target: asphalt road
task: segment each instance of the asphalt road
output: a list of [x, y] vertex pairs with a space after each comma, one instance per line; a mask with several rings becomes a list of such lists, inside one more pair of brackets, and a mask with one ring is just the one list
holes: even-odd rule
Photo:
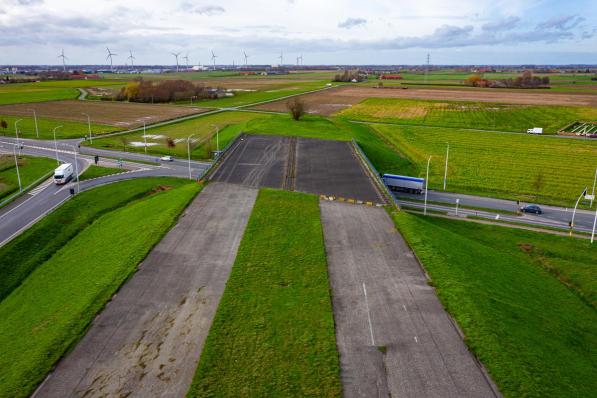
[[395, 228], [387, 213], [381, 208], [335, 202], [321, 201], [320, 203], [333, 303], [337, 344], [340, 353], [341, 375], [345, 397], [491, 397], [499, 395], [480, 365], [466, 347], [457, 329], [440, 303], [433, 288], [428, 285], [424, 274], [414, 255]]
[[[70, 187], [76, 188], [77, 184], [73, 182], [63, 186], [56, 186], [50, 178], [32, 190], [4, 207], [0, 208], [0, 247], [15, 237], [52, 210], [70, 198]], [[128, 179], [146, 177], [165, 176], [188, 177], [188, 165], [180, 165], [173, 162], [162, 166], [154, 166], [138, 164], [125, 164], [126, 168], [132, 169], [132, 171], [94, 179], [82, 181], [80, 185], [81, 191], [112, 182]], [[33, 156], [55, 157], [55, 150], [43, 147], [24, 145], [20, 153]], [[204, 163], [192, 163], [192, 177], [197, 178], [205, 172], [209, 165]], [[74, 163], [74, 152], [59, 150], [58, 157], [60, 161]], [[79, 173], [83, 172], [92, 161], [90, 157], [78, 156]], [[0, 140], [0, 151], [12, 152], [14, 146]]]
[[[461, 200], [459, 206], [481, 207], [488, 211], [480, 211], [459, 209], [459, 215], [478, 215], [487, 218], [495, 218], [496, 214], [490, 210], [503, 210], [513, 212], [517, 212], [517, 205], [514, 201], [454, 193], [429, 190], [428, 195], [428, 201], [442, 203], [429, 205], [429, 209], [444, 211], [455, 213], [456, 198]], [[500, 214], [500, 220], [511, 221], [564, 229], [568, 229], [572, 217], [573, 209], [539, 204], [544, 214], [538, 215], [525, 213], [519, 216]], [[596, 211], [577, 210], [575, 218], [575, 230], [587, 232], [591, 231]], [[415, 207], [422, 208], [421, 202], [425, 195], [410, 194], [401, 192], [393, 192], [400, 204], [407, 204]]]
[[255, 189], [220, 183], [211, 183], [203, 190], [186, 210], [179, 222], [152, 251], [136, 272], [95, 320], [87, 333], [74, 349], [58, 365], [33, 396], [47, 398], [82, 397], [184, 397], [190, 385], [207, 335], [226, 283], [257, 194]]

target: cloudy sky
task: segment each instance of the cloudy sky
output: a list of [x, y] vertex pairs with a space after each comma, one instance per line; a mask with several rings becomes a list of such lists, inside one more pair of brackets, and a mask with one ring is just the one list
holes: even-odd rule
[[285, 63], [293, 63], [302, 52], [306, 64], [423, 64], [429, 51], [432, 64], [546, 64], [597, 63], [597, 0], [453, 0], [449, 1], [431, 0], [277, 0], [166, 0], [0, 0], [0, 64], [52, 64], [61, 62], [57, 57], [63, 47], [70, 64], [101, 64], [106, 62], [106, 46], [116, 53], [115, 63], [124, 64], [131, 49], [138, 64], [173, 64], [172, 52], [189, 53], [190, 64], [210, 63], [210, 50], [215, 50], [218, 64], [244, 63], [242, 50], [250, 56], [249, 63], [270, 64], [280, 62], [276, 59], [283, 51]]

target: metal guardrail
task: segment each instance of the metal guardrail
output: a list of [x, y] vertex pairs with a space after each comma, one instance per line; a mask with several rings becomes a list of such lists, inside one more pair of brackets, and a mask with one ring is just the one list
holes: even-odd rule
[[391, 193], [380, 176], [380, 174], [362, 149], [357, 142], [353, 138], [352, 145], [356, 150], [361, 159], [365, 161], [365, 164], [369, 170], [378, 186], [380, 187], [384, 195], [389, 201], [389, 202], [393, 204], [395, 208], [399, 210], [400, 207], [395, 197]]

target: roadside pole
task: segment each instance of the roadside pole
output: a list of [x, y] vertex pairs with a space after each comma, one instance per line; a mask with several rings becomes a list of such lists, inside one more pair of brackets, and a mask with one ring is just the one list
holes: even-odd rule
[[594, 181], [592, 189], [592, 194], [590, 202], [590, 208], [592, 208], [594, 197], [595, 199], [595, 190], [597, 179], [597, 169], [596, 167]]
[[594, 221], [592, 230], [591, 239], [591, 244], [593, 243], [594, 239], [595, 233], [597, 222], [597, 209], [596, 209]]
[[17, 145], [13, 147], [15, 161], [15, 165], [18, 179], [19, 188], [19, 192], [22, 192], [22, 186], [19, 169], [18, 164], [17, 150], [16, 152]]
[[190, 139], [196, 134], [191, 134], [187, 139], [188, 158], [188, 168], [189, 180], [193, 179], [192, 178], [191, 171], [191, 160], [190, 143]]
[[55, 156], [58, 164], [60, 163], [58, 157], [57, 143], [56, 136], [56, 131], [59, 127], [60, 128], [64, 126], [58, 126], [53, 129], [53, 134], [55, 150]]
[[34, 122], [36, 134], [36, 138], [40, 139], [39, 138], [39, 134], [37, 118], [35, 109], [32, 109], [32, 110], [34, 117]]
[[212, 123], [212, 126], [216, 128], [216, 158], [219, 157], [219, 127], [217, 125], [213, 125]]
[[458, 210], [460, 199], [458, 198], [457, 197], [456, 202], [455, 215], [458, 216]]
[[147, 154], [147, 149], [146, 132], [146, 123], [144, 119], [143, 124], [143, 131], [144, 145], [144, 149], [146, 156]]
[[[22, 119], [19, 119], [15, 121], [15, 129], [16, 141], [17, 147], [19, 144], [18, 125], [18, 123], [22, 121]], [[20, 153], [20, 148], [19, 150], [19, 155]]]
[[432, 157], [433, 156], [429, 156], [427, 164], [426, 178], [425, 183], [425, 190], [424, 209], [424, 215], [427, 215], [427, 203], [428, 189], [429, 173], [430, 161]]
[[77, 149], [76, 147], [71, 145], [71, 146], [73, 149], [75, 156], [75, 170], [77, 182], [77, 193], [80, 193], [80, 183], [78, 167], [77, 154]]
[[586, 194], [587, 193], [587, 189], [586, 186], [583, 192], [579, 197], [576, 202], [573, 212], [572, 217], [570, 224], [570, 229], [569, 236], [572, 236], [574, 225], [574, 221], [577, 208], [580, 201]]
[[447, 147], [445, 164], [445, 168], [443, 184], [443, 188], [444, 192], [446, 190], [447, 176], [448, 168], [449, 150], [449, 143], [447, 143]]
[[91, 145], [92, 143], [92, 133], [91, 128], [90, 115], [89, 115], [85, 113], [81, 113], [87, 117], [88, 125], [88, 131], [90, 142]]

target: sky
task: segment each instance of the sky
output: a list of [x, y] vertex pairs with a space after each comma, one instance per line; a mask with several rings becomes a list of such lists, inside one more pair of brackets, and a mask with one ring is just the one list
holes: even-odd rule
[[187, 52], [189, 65], [211, 64], [211, 50], [217, 55], [216, 64], [245, 63], [243, 51], [248, 55], [248, 64], [278, 64], [282, 53], [284, 63], [294, 64], [301, 53], [304, 65], [341, 64], [424, 64], [429, 52], [431, 64], [597, 64], [597, 0], [540, 1], [536, 0], [409, 0], [280, 0], [276, 1], [246, 0], [0, 0], [0, 64], [60, 64], [58, 56], [63, 48], [69, 64], [107, 64], [107, 46], [114, 54], [114, 64], [130, 63], [129, 55], [132, 51], [135, 64], [175, 64], [173, 53], [181, 53], [179, 62], [185, 65]]

